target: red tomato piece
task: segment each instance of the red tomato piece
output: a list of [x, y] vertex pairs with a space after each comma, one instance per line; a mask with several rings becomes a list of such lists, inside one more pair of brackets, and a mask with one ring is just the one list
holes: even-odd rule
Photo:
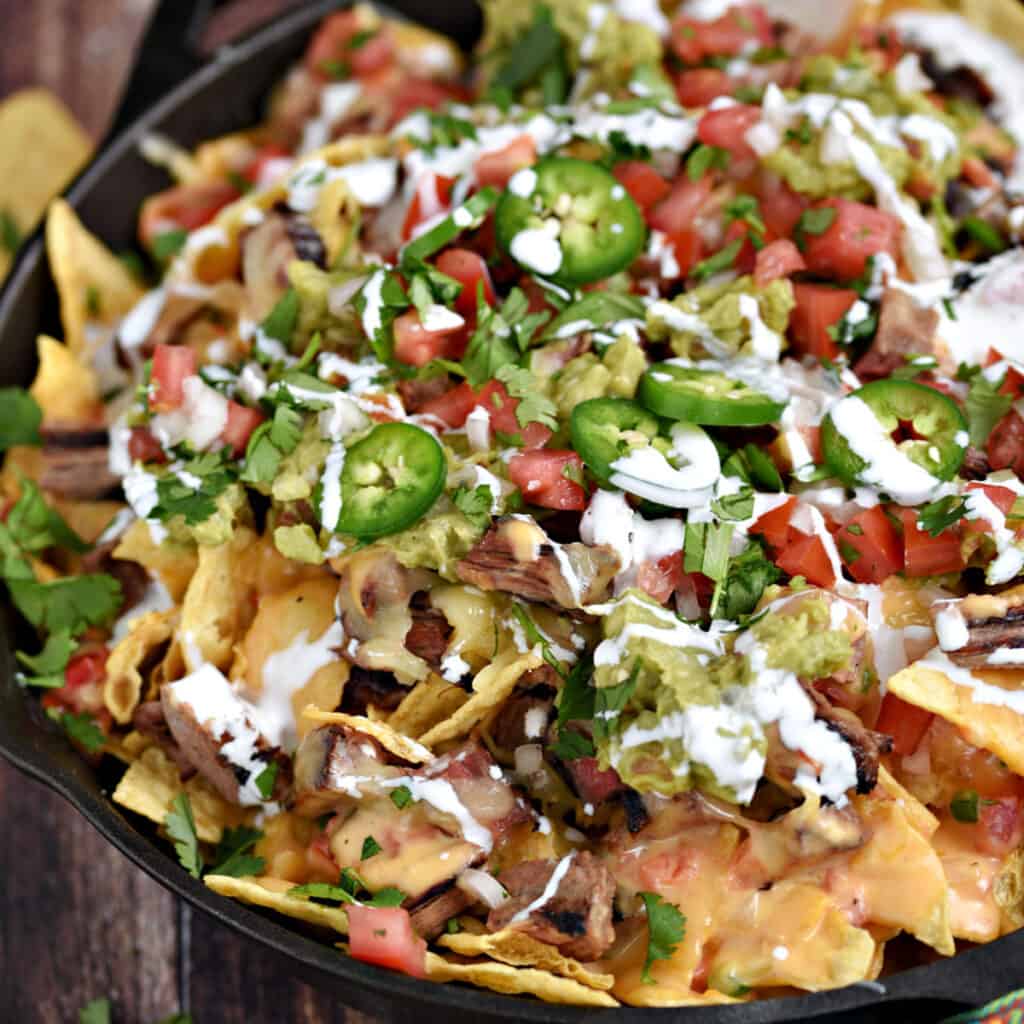
[[492, 186], [498, 189], [504, 189], [512, 175], [522, 168], [533, 165], [537, 160], [536, 144], [529, 134], [522, 134], [500, 150], [484, 153], [476, 161], [474, 171], [477, 184], [481, 187]]
[[454, 179], [427, 173], [421, 178], [407, 210], [402, 229], [402, 240], [407, 241], [413, 237], [416, 228], [422, 223], [446, 211], [449, 205]]
[[684, 172], [673, 184], [670, 193], [647, 212], [647, 219], [650, 226], [669, 235], [692, 230], [697, 213], [710, 196], [712, 189], [712, 179], [707, 176], [693, 183]]
[[995, 188], [998, 184], [998, 179], [989, 167], [980, 158], [971, 156], [963, 158], [961, 165], [961, 176], [972, 186], [978, 188]]
[[346, 10], [331, 15], [323, 20], [312, 37], [305, 53], [304, 61], [308, 70], [320, 76], [324, 76], [324, 63], [338, 59], [344, 52], [350, 39], [360, 31], [360, 15], [354, 10]]
[[421, 415], [434, 417], [454, 428], [463, 426], [470, 413], [478, 403], [477, 395], [469, 384], [464, 381], [438, 397], [425, 402], [420, 409]]
[[1021, 801], [1015, 796], [995, 798], [982, 798], [979, 802], [979, 812], [977, 845], [982, 852], [995, 856], [1005, 856], [1018, 847], [1024, 834], [1024, 819], [1021, 812]]
[[568, 762], [564, 765], [571, 776], [573, 785], [581, 800], [598, 806], [625, 787], [615, 768], [600, 769], [597, 758], [593, 757], [582, 757]]
[[396, 318], [393, 325], [395, 341], [394, 352], [396, 358], [407, 365], [420, 367], [425, 365], [435, 358], [456, 357], [461, 354], [455, 351], [465, 337], [465, 326], [461, 325], [437, 330], [428, 330], [421, 324], [419, 311], [412, 309]]
[[715, 20], [701, 21], [693, 18], [679, 17], [672, 24], [670, 46], [675, 55], [684, 63], [696, 64], [706, 57], [716, 55], [738, 56], [752, 41], [762, 47], [770, 45], [773, 39], [770, 18], [759, 3], [735, 6]]
[[839, 346], [828, 332], [828, 328], [838, 323], [858, 298], [857, 292], [849, 289], [838, 289], [820, 284], [794, 283], [793, 287], [796, 304], [790, 316], [788, 336], [795, 352], [800, 355], [810, 355], [820, 359], [834, 359], [839, 353]]
[[755, 258], [754, 277], [755, 285], [760, 288], [766, 287], [774, 281], [806, 268], [806, 264], [795, 244], [787, 239], [777, 239], [758, 251]]
[[917, 520], [918, 512], [914, 509], [900, 509], [899, 514], [903, 524], [904, 536], [905, 570], [908, 577], [917, 578], [961, 571], [965, 565], [962, 553], [959, 532], [955, 527], [946, 529], [934, 537], [918, 527]]
[[543, 447], [552, 436], [552, 431], [547, 427], [537, 422], [530, 422], [524, 427], [519, 424], [516, 413], [520, 400], [510, 396], [504, 384], [497, 381], [489, 381], [477, 394], [477, 404], [486, 409], [490, 416], [490, 424], [493, 430], [512, 436], [517, 436], [525, 450]]
[[836, 584], [836, 577], [822, 539], [818, 536], [795, 533], [790, 541], [775, 557], [776, 565], [790, 576], [802, 576], [810, 583], [816, 586], [831, 587]]
[[784, 503], [760, 516], [750, 527], [750, 532], [761, 535], [772, 549], [781, 549], [786, 546], [791, 537], [795, 532], [794, 528], [790, 525], [792, 516], [796, 508], [797, 502], [796, 497], [790, 497]]
[[263, 172], [272, 164], [277, 161], [291, 158], [289, 151], [281, 146], [271, 143], [257, 149], [242, 172], [242, 177], [254, 184], [262, 184], [261, 177]]
[[694, 230], [685, 230], [668, 235], [668, 243], [672, 248], [679, 273], [678, 277], [685, 277], [704, 256], [704, 244], [703, 239], [699, 232]]
[[435, 110], [452, 101], [466, 101], [469, 97], [468, 91], [459, 86], [416, 77], [406, 77], [389, 93], [390, 113], [385, 127], [392, 128], [414, 110], [422, 108]]
[[400, 907], [372, 907], [353, 904], [345, 908], [348, 916], [350, 953], [355, 959], [421, 978], [426, 977], [426, 941], [415, 933], [408, 911]]
[[184, 400], [184, 379], [196, 375], [197, 365], [196, 353], [191, 348], [181, 345], [157, 344], [154, 350], [151, 375], [152, 392], [149, 403], [151, 409], [158, 412], [164, 412], [178, 408]]
[[519, 488], [527, 502], [540, 507], [558, 510], [582, 511], [586, 506], [586, 492], [578, 480], [582, 479], [584, 465], [578, 454], [572, 451], [543, 450], [527, 451], [514, 455], [508, 463], [508, 477]]
[[356, 47], [348, 46], [344, 59], [350, 64], [353, 74], [360, 77], [371, 75], [391, 64], [395, 55], [395, 42], [391, 31], [386, 26]]
[[208, 223], [225, 206], [239, 197], [240, 193], [233, 185], [222, 182], [205, 182], [177, 186], [163, 191], [146, 199], [142, 205], [139, 221], [139, 235], [141, 242], [150, 249], [156, 237], [169, 231], [179, 230], [192, 231]]
[[106, 647], [96, 648], [72, 656], [65, 668], [64, 676], [66, 688], [74, 689], [92, 683], [98, 683], [104, 681], [106, 674], [106, 665], [109, 653]]
[[757, 253], [750, 236], [749, 227], [744, 223], [735, 221], [729, 225], [725, 235], [725, 244], [727, 245], [737, 240], [742, 240], [742, 244], [733, 261], [733, 266], [740, 274], [750, 274], [754, 270]]
[[455, 301], [455, 309], [465, 317], [476, 322], [478, 285], [482, 287], [483, 300], [489, 305], [496, 305], [496, 295], [486, 263], [480, 255], [472, 250], [460, 248], [451, 248], [442, 252], [436, 260], [436, 266], [439, 271], [458, 281], [463, 287]]
[[993, 428], [986, 445], [986, 451], [992, 470], [1011, 469], [1019, 476], [1024, 475], [1024, 419], [1012, 408]]
[[699, 122], [697, 133], [701, 142], [727, 150], [737, 159], [749, 159], [757, 156], [746, 140], [746, 132], [761, 120], [761, 108], [756, 106], [738, 104], [706, 112]]
[[[981, 491], [1004, 516], [1008, 516], [1016, 501], [1017, 495], [1010, 488], [973, 481], [967, 484], [966, 491]], [[959, 522], [963, 533], [988, 533], [994, 528], [994, 524], [983, 518], [977, 519], [963, 519]]]
[[622, 161], [614, 166], [613, 173], [641, 209], [645, 210], [665, 197], [671, 189], [670, 183], [649, 164], [642, 161]]
[[128, 452], [132, 461], [149, 462], [167, 462], [167, 457], [160, 443], [148, 428], [142, 427], [133, 427], [131, 432], [128, 444]]
[[866, 583], [880, 583], [903, 568], [904, 564], [902, 545], [899, 535], [881, 505], [861, 511], [835, 535], [842, 560], [855, 581]]
[[233, 400], [229, 400], [227, 422], [225, 427], [221, 433], [221, 438], [226, 446], [230, 447], [234, 457], [240, 456], [245, 450], [252, 434], [264, 419], [264, 414], [259, 410], [245, 406]]
[[793, 190], [784, 182], [775, 175], [763, 173], [757, 188], [759, 205], [769, 239], [786, 238], [791, 236], [803, 212], [810, 204], [806, 198]]
[[637, 586], [659, 603], [667, 602], [683, 582], [683, 567], [682, 552], [680, 551], [654, 561], [646, 561], [639, 566], [637, 574]]
[[820, 234], [806, 234], [804, 254], [807, 268], [817, 274], [846, 281], [856, 279], [864, 273], [868, 257], [885, 252], [895, 259], [898, 254], [901, 225], [897, 218], [874, 207], [842, 198], [826, 199], [813, 208], [820, 210], [830, 208], [835, 210], [835, 216], [830, 225]]
[[875, 730], [893, 738], [893, 752], [901, 756], [909, 756], [915, 752], [934, 718], [933, 713], [905, 701], [890, 691], [882, 699], [878, 718], [874, 727]]
[[684, 108], [700, 108], [708, 106], [713, 100], [721, 96], [731, 96], [736, 86], [735, 82], [724, 70], [713, 68], [693, 68], [677, 73], [674, 82], [678, 101]]

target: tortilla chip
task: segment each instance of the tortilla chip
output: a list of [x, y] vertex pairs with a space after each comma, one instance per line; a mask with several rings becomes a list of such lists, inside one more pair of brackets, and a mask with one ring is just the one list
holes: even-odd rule
[[48, 426], [65, 425], [103, 424], [103, 409], [98, 381], [91, 367], [86, 365], [65, 345], [46, 335], [40, 335], [37, 340], [39, 367], [30, 391], [43, 412], [44, 421]]
[[178, 617], [177, 609], [163, 612], [148, 612], [134, 621], [129, 632], [112, 651], [107, 662], [103, 694], [104, 704], [119, 724], [128, 724], [140, 701], [144, 681], [140, 670], [171, 637]]
[[[43, 89], [26, 89], [10, 95], [0, 106], [0, 137], [5, 141], [0, 151], [0, 208], [14, 223], [22, 236], [27, 235], [37, 224], [50, 200], [63, 189], [89, 158], [93, 144], [65, 107], [53, 94]], [[0, 247], [0, 278], [4, 277], [14, 255]]]
[[113, 558], [136, 562], [152, 574], [158, 576], [176, 603], [181, 603], [198, 565], [198, 554], [195, 546], [175, 543], [169, 540], [159, 543], [154, 539], [152, 531], [147, 523], [138, 519], [126, 529], [113, 553]]
[[112, 798], [114, 802], [162, 826], [175, 797], [183, 791], [189, 795], [198, 837], [202, 842], [217, 843], [221, 839], [225, 828], [238, 826], [246, 822], [251, 815], [243, 809], [224, 800], [198, 775], [182, 785], [177, 767], [160, 747], [152, 746], [143, 751], [139, 758], [130, 765], [115, 790]]
[[441, 936], [437, 943], [464, 957], [486, 956], [514, 967], [533, 967], [571, 979], [589, 988], [606, 991], [614, 984], [614, 976], [590, 970], [577, 960], [562, 955], [557, 948], [541, 942], [522, 932], [510, 928], [497, 932], [476, 935], [464, 932]]
[[322, 724], [334, 724], [348, 727], [375, 739], [390, 753], [411, 764], [424, 764], [434, 759], [433, 753], [424, 746], [394, 730], [389, 724], [379, 721], [373, 721], [365, 717], [336, 712], [326, 711], [309, 704], [302, 710], [302, 716]]
[[[971, 687], [954, 681], [943, 672], [918, 662], [894, 675], [888, 682], [888, 689], [910, 703], [939, 715], [959, 728], [968, 741], [997, 755], [1017, 774], [1024, 774], [1024, 716], [1006, 706], [977, 702], [973, 699]], [[972, 674], [981, 682], [1019, 693], [1024, 679], [1022, 672], [994, 672], [974, 670]]]
[[738, 1003], [743, 1001], [712, 989], [699, 993], [687, 988], [660, 981], [654, 985], [640, 985], [631, 989], [627, 997], [621, 993], [617, 993], [628, 1005], [640, 1007], [665, 1008], [688, 1006], [701, 1006], [724, 1005]]
[[996, 880], [993, 888], [994, 898], [1000, 909], [1002, 917], [1002, 934], [1024, 927], [1024, 849], [1019, 848], [1010, 854]]
[[877, 789], [873, 792], [876, 799], [889, 799], [895, 801], [900, 807], [907, 819], [908, 823], [926, 838], [930, 838], [939, 827], [939, 819], [929, 811], [927, 806], [905, 789], [888, 771], [884, 765], [879, 765]]
[[[66, 344], [73, 354], [84, 357], [88, 350], [86, 327], [89, 321], [111, 325], [130, 311], [144, 294], [125, 265], [97, 238], [86, 229], [68, 203], [56, 198], [50, 205], [46, 222], [46, 245], [51, 270], [59, 293], [61, 314]], [[91, 303], [98, 309], [93, 315], [88, 311]]]
[[463, 70], [464, 60], [461, 52], [450, 39], [415, 23], [391, 19], [387, 19], [394, 38], [398, 62], [419, 77], [455, 79]]
[[518, 968], [491, 961], [469, 963], [451, 962], [437, 954], [427, 951], [427, 976], [433, 981], [446, 982], [464, 982], [508, 995], [529, 994], [549, 1003], [612, 1007], [620, 1004], [607, 993], [583, 985], [576, 981], [533, 968]]
[[343, 909], [323, 905], [306, 899], [287, 896], [288, 891], [296, 884], [290, 881], [269, 876], [240, 878], [217, 875], [206, 875], [203, 882], [218, 894], [271, 910], [283, 915], [344, 934], [348, 932], [347, 917]]
[[387, 719], [389, 725], [396, 731], [406, 735], [418, 738], [439, 723], [451, 717], [469, 698], [461, 688], [433, 674], [426, 679], [416, 683], [398, 707]]
[[76, 533], [92, 545], [111, 524], [115, 518], [126, 506], [121, 502], [106, 500], [81, 500], [53, 498], [51, 503]]
[[532, 652], [521, 653], [514, 648], [508, 648], [497, 656], [492, 663], [478, 673], [473, 682], [474, 695], [449, 718], [440, 722], [419, 738], [422, 743], [431, 747], [460, 737], [481, 721], [491, 709], [497, 707], [511, 694], [522, 675], [543, 664], [543, 658]]

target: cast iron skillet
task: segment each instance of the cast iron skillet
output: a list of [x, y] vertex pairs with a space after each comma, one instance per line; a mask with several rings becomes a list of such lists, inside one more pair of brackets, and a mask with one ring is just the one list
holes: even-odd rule
[[[115, 777], [90, 769], [14, 681], [12, 612], [0, 607], [0, 753], [32, 777], [64, 796], [105, 838], [162, 885], [259, 944], [259, 954], [287, 957], [296, 974], [334, 991], [346, 1004], [402, 1022], [498, 1021], [578, 1022], [590, 1017], [647, 1024], [680, 1020], [726, 1024], [817, 1019], [888, 1022], [934, 1019], [997, 997], [1024, 982], [1024, 930], [949, 960], [895, 974], [881, 984], [865, 983], [821, 994], [710, 1009], [588, 1011], [416, 980], [362, 964], [281, 923], [280, 919], [216, 895], [184, 872], [147, 824], [118, 810], [107, 798]], [[110, 141], [66, 193], [86, 225], [117, 249], [133, 245], [136, 210], [145, 196], [168, 185], [164, 176], [137, 157], [136, 142], [146, 131], [159, 130], [187, 146], [258, 121], [267, 91], [301, 52], [313, 26], [338, 3], [324, 0], [299, 7], [240, 43], [223, 48], [210, 63], [202, 67], [193, 44], [215, 0], [163, 0], [149, 27]], [[34, 368], [34, 340], [41, 330], [60, 336], [56, 296], [45, 258], [41, 233], [37, 233], [21, 256], [0, 299], [0, 385], [27, 384]], [[480, 31], [480, 18], [470, 0], [392, 0], [392, 7], [470, 46]]]

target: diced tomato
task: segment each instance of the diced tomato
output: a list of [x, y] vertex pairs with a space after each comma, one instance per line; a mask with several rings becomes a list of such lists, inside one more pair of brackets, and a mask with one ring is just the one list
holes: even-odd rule
[[395, 40], [389, 28], [385, 27], [378, 31], [371, 37], [354, 48], [350, 46], [344, 58], [350, 64], [353, 74], [358, 77], [373, 75], [393, 62], [395, 55]]
[[890, 70], [904, 54], [904, 49], [898, 32], [894, 31], [891, 25], [875, 23], [861, 27], [858, 34], [859, 43], [862, 49], [878, 55], [881, 59], [878, 71]]
[[656, 561], [645, 561], [638, 567], [636, 585], [659, 603], [667, 602], [683, 582], [683, 568], [682, 551], [662, 557]]
[[469, 97], [468, 91], [460, 86], [411, 76], [403, 79], [397, 87], [389, 91], [390, 112], [386, 125], [387, 129], [393, 127], [414, 110], [423, 108], [435, 110], [452, 101], [466, 101]]
[[687, 64], [698, 64], [704, 56], [704, 51], [698, 35], [702, 27], [702, 23], [692, 18], [681, 16], [674, 20], [671, 26], [670, 47], [674, 55], [681, 61]]
[[836, 534], [837, 545], [845, 566], [856, 581], [864, 583], [880, 583], [903, 568], [904, 562], [901, 538], [881, 505], [860, 512]]
[[668, 243], [672, 248], [679, 273], [679, 277], [685, 277], [704, 256], [704, 243], [701, 234], [695, 230], [685, 230], [668, 235]]
[[416, 228], [422, 223], [446, 211], [449, 205], [454, 179], [429, 173], [423, 175], [419, 181], [406, 213], [402, 228], [402, 240], [407, 241], [413, 237]]
[[512, 176], [516, 171], [534, 164], [537, 158], [536, 146], [532, 137], [526, 133], [513, 140], [500, 150], [484, 153], [476, 161], [474, 171], [477, 184], [481, 187], [492, 186], [498, 189], [504, 189]]
[[95, 648], [72, 656], [65, 668], [64, 676], [66, 687], [73, 689], [92, 683], [102, 682], [106, 675], [106, 665], [109, 653], [106, 647]]
[[242, 176], [248, 181], [254, 184], [263, 184], [262, 175], [269, 166], [280, 160], [290, 159], [291, 155], [288, 150], [281, 146], [271, 143], [261, 147], [255, 152], [243, 171]]
[[724, 241], [726, 245], [740, 239], [743, 243], [733, 260], [732, 267], [741, 274], [751, 274], [754, 269], [757, 253], [752, 241], [749, 227], [745, 223], [734, 221], [727, 228]]
[[784, 503], [760, 516], [750, 527], [750, 533], [761, 535], [772, 549], [776, 550], [784, 548], [794, 532], [794, 528], [790, 525], [792, 516], [796, 508], [797, 501], [796, 497], [790, 497]]
[[642, 161], [623, 161], [616, 164], [613, 168], [614, 175], [638, 205], [645, 210], [665, 197], [671, 189], [670, 183], [649, 164]]
[[376, 31], [368, 39], [363, 35], [365, 29], [361, 15], [355, 10], [346, 10], [330, 16], [323, 21], [308, 46], [304, 60], [308, 70], [322, 79], [330, 76], [332, 63], [346, 64], [356, 76], [371, 75], [391, 63], [394, 55], [394, 43], [391, 33], [385, 28]]
[[693, 183], [684, 172], [673, 184], [670, 193], [647, 212], [647, 219], [650, 226], [671, 236], [684, 231], [692, 230], [697, 213], [710, 196], [712, 189], [712, 180], [707, 176]]
[[144, 246], [150, 249], [159, 235], [176, 230], [192, 231], [208, 223], [225, 206], [239, 197], [240, 193], [233, 185], [223, 182], [203, 182], [177, 186], [163, 191], [146, 199], [142, 206], [139, 221], [139, 237]]
[[467, 382], [463, 382], [445, 393], [424, 403], [420, 410], [421, 415], [434, 417], [454, 428], [463, 426], [471, 411], [478, 403], [477, 395]]
[[719, 109], [711, 110], [704, 114], [698, 124], [697, 134], [701, 142], [727, 150], [738, 159], [754, 158], [756, 154], [746, 140], [746, 134], [761, 118], [761, 107], [742, 104], [737, 104]]
[[897, 218], [874, 207], [842, 198], [832, 198], [815, 205], [815, 209], [835, 209], [835, 215], [830, 225], [820, 234], [805, 234], [804, 256], [808, 269], [815, 273], [845, 281], [855, 279], [863, 275], [868, 257], [884, 252], [895, 258], [898, 254], [901, 225]]
[[998, 184], [998, 180], [990, 168], [978, 157], [969, 156], [963, 158], [961, 165], [961, 175], [971, 185], [977, 188], [995, 188]]
[[731, 96], [737, 84], [724, 70], [713, 68], [692, 68], [678, 73], [675, 77], [674, 83], [678, 100], [683, 107], [692, 108], [706, 107], [715, 99], [721, 96]]
[[754, 271], [754, 280], [757, 287], [764, 288], [776, 280], [805, 269], [806, 265], [799, 251], [793, 242], [787, 239], [778, 239], [763, 247], [756, 255]]
[[768, 239], [790, 238], [803, 212], [810, 204], [805, 197], [789, 188], [787, 184], [775, 175], [763, 172], [758, 183], [757, 192], [761, 214], [765, 224]]
[[982, 852], [995, 856], [1005, 856], [1018, 847], [1024, 834], [1024, 822], [1021, 811], [1021, 802], [1017, 797], [981, 798], [979, 805], [977, 845]]
[[775, 555], [775, 564], [790, 576], [801, 576], [814, 586], [833, 587], [837, 581], [822, 539], [818, 536], [795, 533], [787, 545]]
[[[973, 481], [967, 484], [966, 491], [981, 491], [1003, 516], [1008, 516], [1016, 501], [1017, 495], [1010, 488]], [[963, 533], [988, 533], [994, 529], [994, 524], [983, 518], [975, 519], [964, 518], [959, 522]]]
[[346, 907], [349, 930], [349, 951], [352, 958], [421, 978], [426, 976], [426, 942], [414, 932], [408, 911], [400, 907], [373, 907], [353, 904]]
[[770, 45], [773, 39], [770, 19], [762, 6], [758, 4], [746, 4], [733, 7], [715, 20], [703, 21], [683, 16], [676, 18], [672, 24], [670, 45], [673, 52], [683, 63], [696, 64], [707, 56], [723, 55], [734, 56], [742, 53], [749, 44], [754, 43], [756, 48]]
[[477, 311], [477, 301], [478, 285], [482, 287], [483, 300], [489, 305], [496, 305], [496, 295], [486, 263], [479, 254], [471, 250], [460, 248], [450, 248], [441, 253], [436, 262], [436, 266], [439, 271], [458, 281], [463, 287], [455, 301], [455, 309], [469, 321], [475, 323]]
[[457, 358], [461, 356], [461, 349], [465, 341], [465, 326], [461, 325], [435, 330], [427, 330], [421, 322], [419, 312], [412, 308], [395, 319], [393, 326], [395, 342], [394, 353], [398, 360], [410, 366], [420, 367], [425, 365], [435, 358]]
[[961, 571], [965, 564], [961, 549], [959, 530], [952, 526], [933, 537], [926, 531], [919, 528], [917, 522], [918, 514], [916, 509], [900, 509], [899, 514], [903, 524], [904, 538], [905, 568], [907, 576], [917, 578]]
[[228, 407], [227, 423], [221, 434], [221, 439], [226, 446], [230, 447], [234, 457], [240, 456], [245, 450], [252, 434], [264, 419], [264, 414], [259, 410], [245, 406], [233, 400], [229, 400]]
[[138, 461], [145, 463], [150, 462], [167, 462], [167, 457], [160, 443], [148, 428], [142, 427], [133, 427], [131, 432], [128, 444], [129, 455], [133, 462]]
[[[1018, 397], [1024, 392], [1024, 375], [1013, 365], [1009, 365], [1006, 370], [1004, 378], [999, 388], [1000, 393]], [[1003, 361], [1003, 355], [995, 349], [990, 348], [985, 362], [985, 366], [991, 366]]]
[[838, 344], [828, 333], [828, 329], [839, 322], [858, 298], [857, 292], [849, 289], [837, 289], [826, 285], [797, 282], [793, 284], [794, 297], [796, 303], [790, 317], [788, 336], [795, 352], [800, 355], [810, 355], [820, 359], [834, 359], [840, 352]]
[[508, 477], [518, 487], [529, 504], [556, 510], [582, 511], [586, 506], [586, 492], [579, 482], [583, 475], [583, 464], [578, 454], [572, 451], [544, 450], [527, 451], [514, 455], [508, 463]]
[[934, 718], [932, 713], [902, 699], [892, 692], [887, 692], [883, 698], [874, 730], [893, 738], [893, 752], [901, 756], [909, 756], [915, 752]]
[[511, 397], [503, 384], [497, 381], [489, 381], [477, 394], [477, 403], [489, 412], [491, 426], [494, 430], [510, 436], [517, 436], [526, 450], [543, 447], [552, 436], [552, 431], [547, 427], [537, 422], [530, 422], [524, 427], [519, 424], [516, 414], [520, 399]]
[[197, 367], [196, 353], [190, 348], [184, 345], [157, 344], [154, 350], [151, 375], [152, 390], [149, 403], [151, 409], [158, 412], [170, 411], [179, 407], [184, 399], [184, 379], [196, 375]]
[[1019, 476], [1024, 476], [1024, 418], [1012, 408], [993, 428], [986, 445], [986, 451], [992, 470], [1011, 469]]

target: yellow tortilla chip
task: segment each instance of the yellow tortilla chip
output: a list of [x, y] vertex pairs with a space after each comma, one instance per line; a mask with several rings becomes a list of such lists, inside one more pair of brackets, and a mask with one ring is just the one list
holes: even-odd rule
[[1007, 859], [994, 884], [994, 898], [1000, 909], [1002, 916], [1002, 934], [1024, 927], [1024, 849], [1018, 848]]
[[79, 500], [54, 498], [51, 502], [68, 524], [84, 539], [93, 544], [126, 506], [121, 502], [106, 500]]
[[[37, 224], [49, 201], [63, 189], [89, 158], [93, 144], [64, 105], [51, 93], [43, 89], [26, 89], [10, 95], [0, 106], [0, 137], [5, 141], [0, 153], [0, 208], [13, 222], [22, 236], [27, 235]], [[0, 248], [0, 279], [6, 274], [13, 254]]]
[[424, 745], [433, 746], [461, 737], [482, 720], [491, 709], [498, 706], [511, 694], [522, 675], [544, 663], [542, 657], [532, 652], [520, 653], [514, 648], [509, 648], [499, 654], [492, 663], [478, 673], [473, 682], [473, 695], [449, 718], [440, 722], [419, 738]]
[[303, 717], [322, 724], [334, 724], [346, 726], [373, 738], [392, 754], [412, 764], [424, 764], [434, 759], [433, 753], [423, 745], [397, 732], [387, 723], [344, 713], [326, 711], [312, 705], [307, 705], [302, 712]]
[[398, 707], [387, 719], [389, 725], [398, 732], [413, 737], [420, 737], [435, 725], [451, 717], [469, 698], [461, 688], [433, 674], [426, 679], [416, 683]]
[[30, 391], [43, 412], [44, 422], [48, 425], [62, 424], [79, 425], [103, 422], [103, 409], [98, 381], [91, 367], [87, 366], [65, 345], [46, 335], [40, 335], [37, 340], [39, 367]]
[[468, 963], [451, 962], [437, 954], [427, 951], [427, 975], [432, 981], [449, 982], [464, 982], [505, 994], [529, 994], [549, 1003], [612, 1007], [620, 1005], [610, 994], [583, 985], [576, 981], [533, 968], [518, 968], [491, 961]]
[[159, 544], [154, 538], [153, 533], [148, 524], [141, 520], [136, 520], [126, 529], [113, 553], [114, 558], [138, 563], [160, 579], [175, 602], [181, 602], [198, 565], [198, 555], [195, 546], [174, 543], [168, 539]]
[[[88, 351], [86, 328], [88, 320], [110, 326], [131, 310], [143, 295], [142, 290], [126, 267], [102, 242], [86, 229], [68, 203], [57, 198], [50, 205], [46, 223], [46, 245], [51, 269], [59, 295], [62, 321], [66, 343], [73, 354], [84, 356]], [[89, 313], [90, 305], [96, 309], [95, 313]]]
[[[974, 700], [972, 687], [953, 680], [943, 672], [918, 662], [890, 678], [888, 688], [902, 699], [936, 714], [957, 726], [970, 742], [997, 755], [1017, 774], [1024, 774], [1024, 716], [1009, 707], [993, 703], [981, 703]], [[973, 670], [971, 674], [984, 684], [1005, 689], [1018, 696], [1023, 696], [1024, 672], [994, 672]]]
[[296, 884], [287, 880], [267, 876], [239, 878], [219, 875], [206, 875], [203, 882], [218, 894], [278, 912], [283, 915], [344, 934], [348, 932], [347, 917], [343, 909], [322, 905], [305, 899], [288, 896], [288, 891]]
[[177, 767], [159, 747], [153, 746], [144, 750], [137, 760], [130, 765], [115, 790], [113, 797], [114, 802], [162, 826], [175, 796], [184, 791], [189, 795], [198, 837], [202, 842], [217, 843], [221, 839], [225, 828], [238, 826], [248, 820], [250, 815], [243, 809], [224, 800], [199, 775], [182, 784]]
[[119, 724], [128, 724], [140, 701], [144, 681], [139, 669], [171, 638], [178, 616], [176, 609], [164, 612], [149, 612], [135, 619], [129, 632], [113, 650], [108, 658], [103, 693], [104, 704]]
[[877, 787], [873, 794], [876, 800], [888, 799], [897, 802], [910, 825], [926, 838], [930, 838], [939, 827], [939, 820], [924, 804], [901, 785], [888, 771], [884, 765], [879, 765]]
[[510, 928], [495, 933], [475, 934], [464, 932], [441, 936], [437, 943], [461, 956], [469, 957], [486, 956], [514, 967], [533, 967], [571, 979], [589, 988], [606, 991], [611, 988], [615, 980], [613, 975], [591, 971], [578, 961], [560, 953], [557, 948], [541, 942], [522, 932]]

